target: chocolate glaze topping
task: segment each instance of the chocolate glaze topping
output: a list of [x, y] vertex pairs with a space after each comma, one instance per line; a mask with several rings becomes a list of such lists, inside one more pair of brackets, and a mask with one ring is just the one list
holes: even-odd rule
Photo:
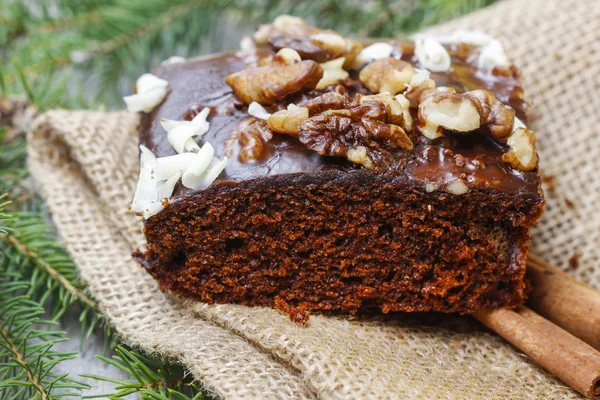
[[[258, 59], [268, 54], [268, 50], [261, 49], [254, 53], [227, 53], [195, 59], [187, 62], [158, 68], [154, 73], [169, 82], [170, 90], [164, 102], [151, 113], [143, 116], [141, 126], [141, 143], [148, 147], [158, 157], [174, 155], [175, 151], [167, 139], [167, 134], [160, 124], [161, 117], [176, 120], [189, 119], [204, 107], [211, 107], [210, 129], [201, 140], [211, 142], [215, 150], [215, 155], [220, 158], [224, 156], [230, 143], [231, 158], [218, 180], [238, 182], [270, 176], [295, 173], [316, 174], [323, 172], [346, 172], [357, 168], [345, 159], [321, 156], [303, 146], [297, 139], [276, 134], [268, 142], [261, 158], [251, 162], [241, 162], [238, 157], [240, 147], [236, 140], [229, 140], [242, 121], [248, 118], [247, 109], [236, 100], [225, 80], [229, 74], [242, 70], [247, 64], [256, 63]], [[415, 142], [414, 151], [404, 155], [401, 164], [403, 169], [393, 172], [400, 175], [413, 185], [424, 188], [428, 182], [442, 186], [461, 177], [470, 187], [526, 196], [541, 196], [538, 171], [522, 172], [513, 169], [500, 159], [505, 149], [484, 135], [473, 134], [466, 135], [451, 135], [431, 141], [420, 135], [411, 136]], [[523, 93], [514, 69], [495, 70], [491, 72], [477, 70], [472, 60], [476, 58], [476, 50], [460, 45], [449, 48], [453, 61], [453, 70], [445, 73], [431, 73], [438, 86], [450, 86], [461, 92], [476, 89], [486, 89], [495, 93], [497, 99], [514, 108], [518, 117], [525, 122], [528, 105], [523, 98]], [[414, 59], [411, 44], [401, 43], [403, 58], [418, 67], [418, 62]], [[179, 184], [172, 199], [186, 195], [191, 191]], [[303, 98], [295, 98], [295, 103], [302, 102]]]

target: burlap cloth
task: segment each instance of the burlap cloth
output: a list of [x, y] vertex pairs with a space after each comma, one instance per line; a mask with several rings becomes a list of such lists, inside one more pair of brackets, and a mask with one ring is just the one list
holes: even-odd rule
[[[183, 364], [213, 391], [226, 398], [450, 398], [538, 398], [553, 399], [578, 398], [577, 394], [557, 381], [493, 333], [485, 330], [468, 317], [399, 315], [367, 318], [312, 316], [307, 328], [292, 324], [286, 316], [269, 309], [234, 306], [210, 306], [162, 293], [156, 284], [130, 256], [132, 250], [144, 244], [141, 220], [127, 212], [137, 179], [138, 157], [135, 114], [56, 110], [39, 116], [29, 137], [29, 163], [63, 239], [100, 309], [126, 342], [143, 350]], [[511, 59], [520, 67], [528, 97], [535, 103], [533, 128], [537, 131], [542, 170], [547, 177], [545, 215], [533, 234], [532, 249], [549, 261], [600, 289], [600, 16], [600, 1], [560, 0], [510, 0], [434, 29], [439, 33], [461, 28], [480, 29], [501, 38]]]

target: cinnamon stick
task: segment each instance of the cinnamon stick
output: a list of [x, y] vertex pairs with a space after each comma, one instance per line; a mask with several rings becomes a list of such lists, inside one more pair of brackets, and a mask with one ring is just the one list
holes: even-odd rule
[[506, 308], [494, 309], [485, 309], [477, 311], [473, 316], [530, 357], [544, 368], [568, 385], [590, 399], [600, 400], [600, 353], [589, 345], [525, 307], [519, 307], [514, 310]]
[[528, 305], [538, 313], [597, 349], [600, 350], [600, 292], [574, 278], [568, 274], [550, 265], [537, 256], [530, 254], [527, 263], [527, 278], [531, 281], [533, 289], [529, 296]]

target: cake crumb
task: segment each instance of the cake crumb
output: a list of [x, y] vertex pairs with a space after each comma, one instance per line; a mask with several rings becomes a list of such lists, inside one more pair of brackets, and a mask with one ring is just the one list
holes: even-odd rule
[[569, 258], [568, 263], [568, 267], [570, 270], [574, 270], [578, 268], [579, 264], [579, 253], [576, 252]]
[[542, 182], [545, 184], [548, 191], [552, 196], [556, 195], [557, 186], [556, 177], [552, 175], [540, 174]]

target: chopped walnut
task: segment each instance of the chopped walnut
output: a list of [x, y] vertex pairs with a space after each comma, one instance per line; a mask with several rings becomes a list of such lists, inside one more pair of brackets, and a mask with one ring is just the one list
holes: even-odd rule
[[301, 124], [309, 118], [309, 109], [305, 107], [300, 107], [290, 104], [286, 110], [281, 110], [271, 115], [267, 121], [269, 128], [277, 133], [287, 134], [294, 137], [298, 137], [298, 131]]
[[478, 105], [476, 100], [464, 94], [459, 94], [447, 92], [442, 92], [432, 89], [421, 93], [418, 113], [422, 134], [429, 139], [435, 139], [442, 136], [443, 128], [457, 132], [470, 132], [480, 127], [481, 123]]
[[342, 57], [320, 64], [323, 69], [323, 76], [316, 86], [316, 90], [323, 90], [329, 86], [337, 84], [338, 82], [346, 79], [349, 77], [349, 73], [343, 69], [343, 67], [346, 58]]
[[412, 131], [412, 118], [410, 114], [408, 101], [401, 95], [393, 96], [387, 93], [377, 94], [378, 95], [362, 96], [360, 99], [360, 104], [364, 104], [370, 101], [377, 101], [382, 103], [386, 106], [386, 110], [389, 122], [401, 126], [404, 130], [408, 132]]
[[281, 100], [288, 95], [304, 90], [313, 90], [323, 75], [323, 68], [313, 61], [307, 60], [296, 62], [291, 59], [290, 52], [273, 56], [267, 64], [258, 66], [248, 66], [242, 70], [228, 76], [225, 81], [233, 90], [237, 97], [241, 99], [244, 103], [249, 104], [254, 101], [264, 105], [269, 105]]
[[467, 185], [460, 179], [458, 179], [447, 184], [446, 189], [451, 193], [455, 195], [461, 195], [467, 193], [469, 189]]
[[435, 82], [430, 77], [430, 72], [426, 70], [416, 69], [416, 73], [412, 77], [410, 81], [405, 90], [404, 95], [410, 102], [411, 107], [417, 108], [419, 103], [419, 97], [422, 92], [426, 90], [435, 88], [436, 86]]
[[324, 30], [309, 26], [303, 19], [290, 16], [285, 15], [277, 17], [271, 25], [264, 25], [255, 33], [254, 40], [258, 43], [268, 42], [276, 51], [283, 48], [291, 48], [297, 51], [304, 60], [311, 60], [321, 63], [341, 57], [351, 50], [353, 54], [358, 53], [361, 49], [355, 50], [356, 44], [348, 44], [347, 40], [338, 33], [331, 30]]
[[377, 93], [381, 93], [386, 92], [394, 95], [405, 90], [407, 85], [410, 83], [412, 78], [416, 73], [413, 67], [409, 63], [393, 58], [390, 57], [377, 60], [369, 64], [360, 71], [359, 78], [370, 91]]
[[346, 50], [347, 46], [345, 39], [339, 34], [335, 32], [331, 31], [323, 31], [310, 35], [310, 41], [318, 47], [325, 49], [329, 52], [330, 59], [336, 59], [344, 55]]
[[499, 142], [504, 143], [512, 131], [515, 117], [515, 113], [514, 109], [504, 104], [496, 99], [494, 93], [486, 90], [474, 90], [466, 93], [466, 95], [478, 101], [481, 120], [481, 125], [486, 125], [493, 137]]
[[351, 69], [355, 62], [357, 58], [363, 49], [363, 45], [359, 41], [349, 38], [345, 38], [346, 44], [345, 57], [345, 61], [343, 67], [345, 69]]
[[254, 161], [259, 159], [264, 155], [266, 143], [272, 138], [272, 133], [268, 127], [266, 121], [251, 117], [240, 123], [239, 127], [225, 143], [225, 155], [230, 158], [233, 153], [234, 146], [237, 141], [241, 148], [239, 154], [239, 160], [244, 163]]
[[515, 112], [511, 107], [505, 105], [496, 99], [492, 92], [484, 90], [476, 90], [460, 94], [455, 93], [453, 89], [449, 90], [427, 90], [420, 95], [419, 116], [423, 134], [430, 139], [442, 136], [442, 128], [457, 132], [470, 132], [481, 127], [489, 131], [493, 138], [503, 144], [512, 131]]
[[[384, 100], [372, 98], [365, 101], [360, 105], [347, 109], [332, 109], [323, 111], [304, 122], [300, 127], [298, 134], [299, 140], [310, 149], [321, 155], [346, 157], [350, 161], [370, 169], [380, 170], [390, 166], [393, 161], [392, 152], [412, 150], [413, 144], [405, 132], [400, 126], [390, 123], [391, 118], [388, 112], [388, 105]], [[337, 107], [343, 106], [348, 99], [344, 99], [341, 95], [324, 94], [328, 97], [322, 101], [314, 101], [320, 108], [327, 104]]]
[[507, 142], [509, 149], [509, 151], [502, 156], [502, 160], [510, 164], [515, 169], [523, 171], [530, 171], [536, 168], [538, 161], [538, 157], [535, 146], [536, 140], [535, 134], [530, 130], [523, 127], [519, 127], [508, 137]]
[[305, 107], [308, 109], [311, 116], [315, 115], [327, 110], [335, 110], [349, 108], [357, 104], [352, 103], [347, 95], [343, 95], [339, 93], [335, 92], [328, 92], [313, 99], [308, 100], [305, 104]]

